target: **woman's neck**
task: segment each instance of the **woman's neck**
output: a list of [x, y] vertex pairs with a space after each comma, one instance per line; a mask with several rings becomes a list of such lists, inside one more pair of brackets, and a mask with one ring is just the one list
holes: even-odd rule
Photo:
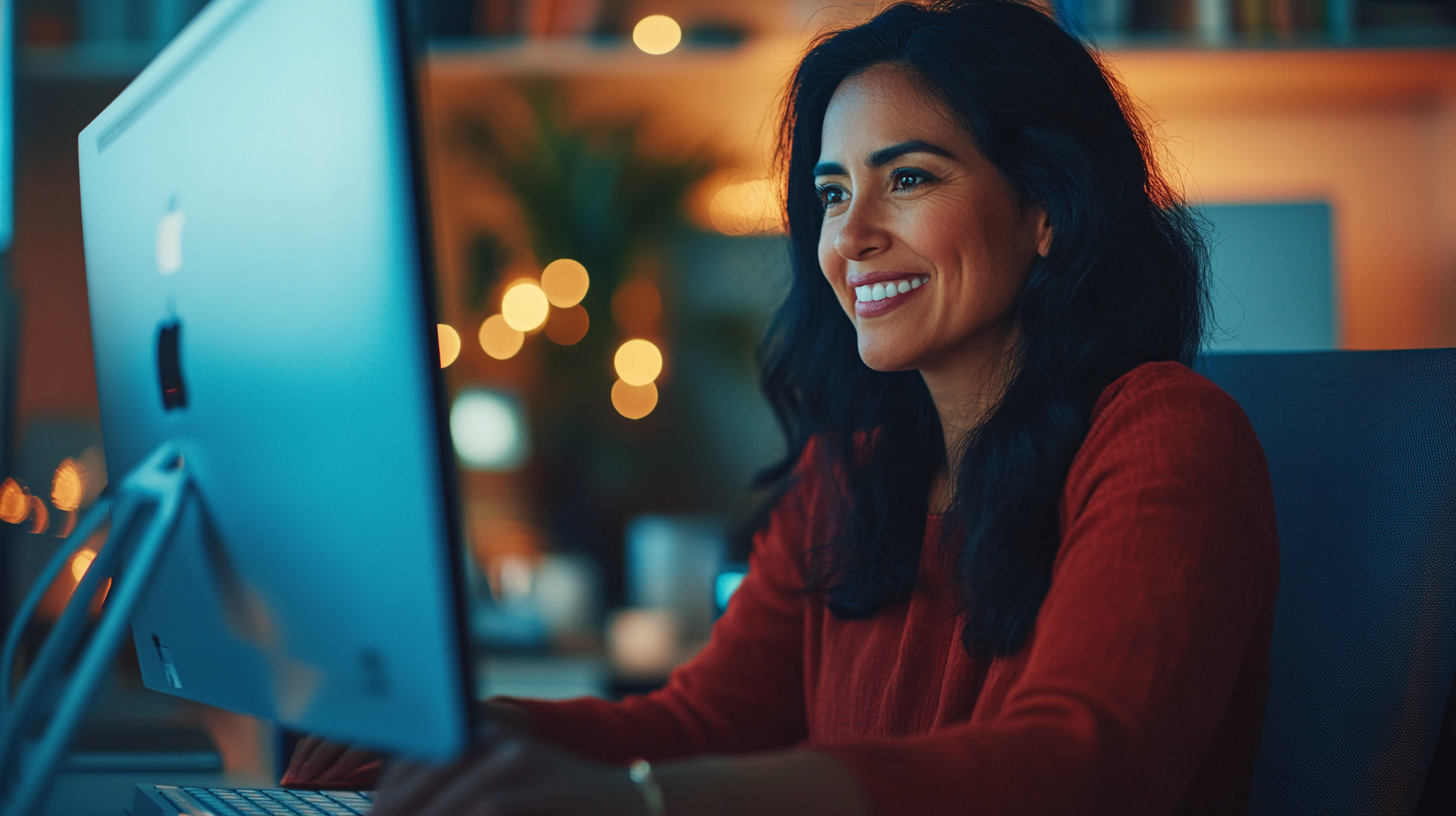
[[1014, 326], [992, 342], [986, 342], [932, 366], [922, 367], [920, 371], [939, 416], [946, 452], [945, 461], [932, 480], [930, 506], [933, 512], [943, 512], [949, 505], [953, 492], [953, 474], [958, 472], [963, 445], [968, 437], [984, 422], [1002, 396], [1009, 381], [1011, 355], [1016, 339]]

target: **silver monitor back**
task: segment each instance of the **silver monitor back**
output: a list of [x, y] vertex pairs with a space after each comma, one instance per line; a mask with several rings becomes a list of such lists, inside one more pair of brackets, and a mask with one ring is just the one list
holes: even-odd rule
[[470, 685], [461, 610], [457, 511], [421, 209], [411, 74], [395, 0], [214, 0], [79, 137], [85, 252], [105, 451], [113, 481], [166, 440], [180, 445], [200, 492], [132, 624], [145, 684], [154, 689], [325, 735], [429, 760], [456, 756], [468, 743]]

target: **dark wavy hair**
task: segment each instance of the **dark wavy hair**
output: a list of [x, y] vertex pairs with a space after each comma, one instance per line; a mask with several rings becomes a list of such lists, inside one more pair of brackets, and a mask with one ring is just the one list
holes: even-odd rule
[[1023, 201], [1044, 207], [1054, 232], [1047, 254], [1034, 262], [1013, 309], [1018, 333], [1004, 393], [959, 453], [950, 512], [942, 526], [942, 553], [956, 569], [963, 607], [962, 644], [979, 659], [1016, 653], [1027, 640], [1048, 589], [1060, 535], [1057, 505], [1071, 463], [1088, 430], [1092, 407], [1105, 386], [1143, 362], [1173, 360], [1189, 364], [1201, 345], [1208, 306], [1204, 224], [1159, 174], [1150, 139], [1125, 91], [1091, 51], [1038, 8], [1013, 0], [940, 0], [893, 5], [862, 25], [821, 35], [800, 62], [788, 91], [779, 143], [794, 282], [758, 349], [762, 388], [786, 436], [787, 454], [755, 479], [777, 502], [792, 485], [796, 465], [810, 449], [815, 473], [832, 474], [833, 532], [811, 559], [805, 589], [823, 593], [830, 612], [842, 619], [864, 619], [908, 598], [916, 585], [933, 475], [947, 458], [938, 416], [922, 378], [916, 371], [876, 372], [859, 359], [854, 330], [820, 271], [817, 250], [823, 215], [814, 180], [825, 110], [842, 81], [878, 63], [907, 69], [949, 108]]

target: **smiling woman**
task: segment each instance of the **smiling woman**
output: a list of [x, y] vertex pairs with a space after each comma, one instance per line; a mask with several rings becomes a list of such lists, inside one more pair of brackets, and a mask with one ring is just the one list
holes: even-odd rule
[[[824, 211], [818, 245], [819, 266], [854, 326], [861, 360], [875, 371], [919, 370], [933, 393], [950, 389], [938, 407], [951, 409], [969, 385], [991, 393], [979, 363], [1001, 359], [1013, 346], [1016, 334], [1013, 307], [1034, 258], [1045, 254], [1052, 234], [1044, 207], [1021, 200], [950, 110], [906, 68], [884, 62], [847, 79], [837, 89], [824, 115], [821, 157], [814, 167], [817, 195]], [[956, 423], [962, 433], [970, 424], [963, 419]]]
[[1035, 7], [1010, 0], [947, 0], [892, 6], [862, 26], [822, 35], [801, 61], [788, 95], [781, 148], [794, 282], [761, 347], [762, 385], [787, 435], [787, 457], [759, 477], [771, 491], [747, 573], [706, 647], [659, 692], [618, 702], [494, 700], [477, 758], [448, 770], [400, 766], [387, 776], [377, 816], [468, 813], [645, 814], [1212, 813], [1245, 811], [1267, 684], [1278, 549], [1268, 474], [1255, 434], [1233, 400], [1186, 367], [1203, 337], [1206, 256], [1198, 224], [1158, 175], [1147, 138], [1120, 88], [1089, 51]]

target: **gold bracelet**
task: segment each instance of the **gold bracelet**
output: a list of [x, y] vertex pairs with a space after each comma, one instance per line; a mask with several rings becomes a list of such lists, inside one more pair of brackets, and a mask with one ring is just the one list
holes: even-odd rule
[[629, 765], [629, 776], [641, 794], [645, 802], [648, 816], [666, 816], [666, 812], [663, 795], [649, 762], [643, 759], [636, 759]]

